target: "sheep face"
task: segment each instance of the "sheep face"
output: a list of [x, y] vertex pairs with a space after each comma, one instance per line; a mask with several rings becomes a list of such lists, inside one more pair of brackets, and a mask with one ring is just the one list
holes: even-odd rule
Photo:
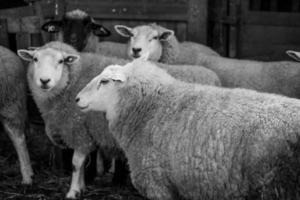
[[121, 84], [126, 81], [126, 77], [122, 70], [123, 67], [118, 65], [111, 65], [106, 68], [103, 72], [88, 83], [86, 87], [81, 90], [78, 94], [76, 98], [76, 102], [79, 107], [85, 112], [91, 110], [106, 112], [108, 119], [114, 112], [115, 106], [119, 99], [118, 92], [117, 92], [119, 84]]
[[79, 59], [78, 55], [69, 54], [55, 50], [51, 48], [45, 48], [47, 49], [35, 50], [18, 50], [18, 55], [25, 60], [30, 61], [30, 67], [31, 77], [35, 85], [42, 90], [46, 92], [56, 87], [64, 87], [69, 79], [64, 71], [68, 70], [67, 66], [75, 62]]
[[82, 51], [86, 46], [90, 37], [92, 37], [92, 33], [93, 34], [100, 37], [106, 37], [110, 35], [110, 31], [101, 25], [95, 22], [92, 17], [91, 17], [86, 13], [80, 10], [68, 11], [61, 21], [50, 21], [46, 23], [42, 26], [42, 29], [47, 32], [52, 33], [59, 32], [59, 40], [66, 43], [71, 45], [77, 49], [78, 51]]
[[115, 30], [121, 35], [125, 37], [130, 37], [129, 43], [128, 46], [128, 56], [132, 58], [133, 59], [139, 58], [143, 58], [148, 60], [157, 61], [159, 60], [162, 54], [162, 46], [161, 42], [167, 40], [171, 37], [170, 36], [174, 35], [174, 31], [166, 29], [162, 31], [159, 31], [154, 28], [153, 27], [148, 25], [144, 26], [139, 26], [134, 28], [130, 28], [125, 26], [120, 25], [116, 25]]
[[300, 63], [300, 52], [289, 50], [285, 52], [291, 57], [297, 61], [299, 61]]

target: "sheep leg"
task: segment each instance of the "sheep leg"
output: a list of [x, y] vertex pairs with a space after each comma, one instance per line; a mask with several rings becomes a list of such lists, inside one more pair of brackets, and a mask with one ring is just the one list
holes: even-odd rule
[[88, 155], [77, 150], [75, 150], [73, 156], [72, 160], [73, 168], [72, 178], [71, 185], [70, 189], [66, 196], [66, 198], [73, 199], [75, 199], [79, 197], [81, 193], [85, 188], [84, 175], [84, 163], [86, 159], [87, 156]]
[[32, 184], [32, 177], [34, 174], [31, 166], [30, 159], [27, 147], [25, 136], [23, 130], [20, 129], [23, 129], [17, 126], [19, 125], [14, 125], [8, 121], [4, 121], [3, 124], [4, 127], [9, 136], [12, 141], [17, 153], [20, 165], [20, 168], [22, 176], [22, 184]]
[[104, 175], [105, 171], [104, 167], [104, 163], [102, 153], [100, 147], [97, 151], [97, 174], [100, 175]]

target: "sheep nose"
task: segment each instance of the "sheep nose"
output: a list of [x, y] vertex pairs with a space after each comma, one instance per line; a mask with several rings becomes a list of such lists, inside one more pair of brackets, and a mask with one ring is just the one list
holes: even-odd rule
[[46, 84], [50, 82], [50, 79], [43, 79], [41, 78], [40, 80], [43, 85], [48, 85]]
[[77, 104], [80, 100], [80, 98], [78, 97], [76, 97], [75, 101]]
[[132, 48], [133, 53], [136, 54], [138, 53], [143, 49], [139, 48]]

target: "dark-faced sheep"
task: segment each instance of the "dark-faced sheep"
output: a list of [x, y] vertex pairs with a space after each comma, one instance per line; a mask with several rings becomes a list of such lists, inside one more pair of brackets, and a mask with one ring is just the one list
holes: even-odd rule
[[0, 78], [0, 89], [1, 93], [0, 100], [0, 119], [6, 132], [7, 132], [9, 136], [12, 141], [17, 153], [20, 165], [22, 176], [22, 183], [27, 184], [31, 184], [32, 182], [33, 171], [31, 165], [26, 143], [24, 132], [25, 132], [25, 124], [27, 117], [27, 106], [26, 108], [27, 91], [26, 72], [24, 67], [19, 57], [11, 51], [4, 47], [0, 46], [0, 71], [1, 69]]
[[105, 112], [109, 125], [109, 129], [127, 156], [131, 172], [131, 180], [140, 193], [152, 200], [199, 199], [213, 200], [218, 199], [226, 200], [239, 199], [297, 199], [300, 194], [299, 176], [300, 136], [300, 100], [272, 94], [261, 93], [244, 89], [230, 89], [184, 83], [173, 78], [163, 70], [150, 63], [136, 61], [123, 66], [115, 65], [107, 67], [104, 71], [90, 82], [77, 96], [76, 100], [79, 107], [84, 111], [96, 111]]
[[95, 52], [98, 44], [99, 44], [99, 37], [106, 37], [111, 34], [109, 30], [95, 21], [94, 19], [85, 12], [78, 9], [76, 10], [70, 11], [65, 14], [61, 20], [55, 20], [49, 21], [42, 25], [42, 30], [51, 33], [59, 33], [58, 38], [59, 41], [64, 42], [71, 45], [79, 51], [88, 51]]
[[42, 27], [43, 30], [50, 33], [59, 33], [58, 38], [59, 41], [64, 42], [71, 45], [79, 51], [88, 52], [101, 53], [102, 55], [115, 57], [122, 58], [128, 58], [127, 53], [126, 55], [127, 44], [120, 43], [108, 41], [99, 42], [99, 37], [107, 37], [111, 34], [109, 30], [95, 21], [94, 19], [85, 12], [81, 10], [77, 9], [72, 11], [67, 12], [61, 20], [53, 20], [45, 23]]

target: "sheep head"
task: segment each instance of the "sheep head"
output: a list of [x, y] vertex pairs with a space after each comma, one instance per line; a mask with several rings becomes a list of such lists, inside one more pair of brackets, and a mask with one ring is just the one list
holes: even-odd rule
[[77, 9], [66, 13], [61, 20], [55, 20], [47, 22], [42, 25], [42, 30], [50, 33], [54, 33], [59, 32], [62, 41], [75, 47], [78, 51], [82, 51], [87, 44], [88, 40], [92, 35], [91, 34], [95, 35], [99, 37], [106, 37], [111, 34], [109, 30], [95, 21], [94, 19], [85, 12]]
[[163, 51], [161, 42], [165, 41], [169, 39], [174, 35], [174, 31], [160, 27], [155, 24], [151, 24], [149, 25], [139, 26], [132, 28], [126, 26], [120, 25], [115, 25], [115, 30], [122, 36], [130, 38], [127, 52], [129, 57], [133, 59], [139, 58], [141, 57], [148, 60], [157, 61], [159, 60], [161, 56]]
[[41, 91], [46, 92], [58, 87], [64, 87], [68, 79], [67, 74], [63, 72], [67, 69], [66, 65], [71, 65], [79, 60], [79, 55], [73, 54], [68, 54], [68, 53], [51, 48], [40, 48], [42, 49], [28, 50], [22, 49], [17, 52], [20, 57], [25, 60], [30, 62], [30, 69], [29, 69], [31, 73], [32, 83], [36, 85]]
[[103, 72], [91, 80], [78, 94], [76, 98], [76, 102], [79, 107], [85, 112], [91, 110], [106, 112], [110, 112], [119, 99], [116, 90], [118, 89], [114, 84], [119, 84], [126, 81], [126, 77], [122, 70], [123, 66], [117, 65], [111, 65], [103, 70]]

